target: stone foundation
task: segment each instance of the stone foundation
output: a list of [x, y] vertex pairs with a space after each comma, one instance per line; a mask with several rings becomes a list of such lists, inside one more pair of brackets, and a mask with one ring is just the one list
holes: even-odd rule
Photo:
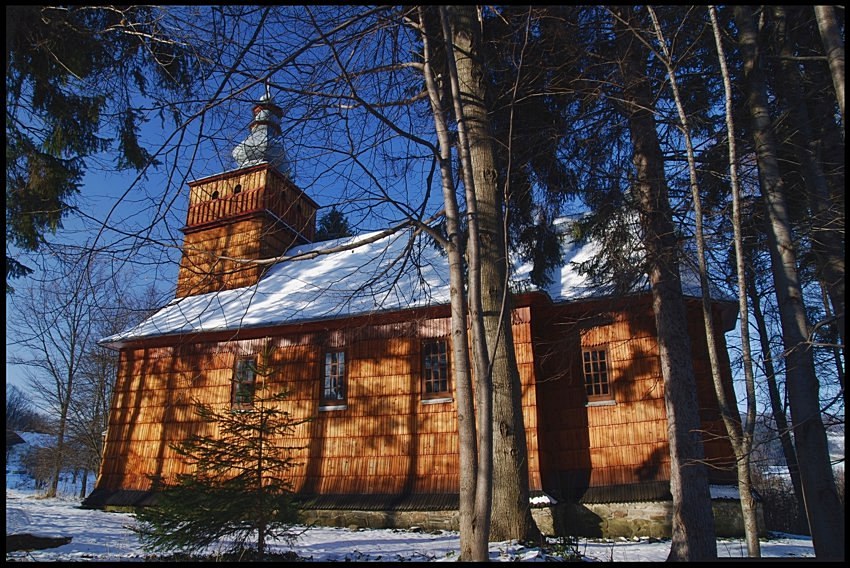
[[[641, 537], [670, 538], [672, 530], [672, 501], [646, 502], [597, 504], [562, 504], [532, 508], [532, 514], [542, 533], [548, 536], [576, 536], [606, 538], [626, 538]], [[414, 529], [426, 531], [459, 531], [459, 513], [455, 510], [427, 511], [382, 511], [306, 509], [301, 511], [301, 522], [307, 525], [371, 529], [383, 528]], [[713, 504], [716, 534], [720, 537], [742, 536], [744, 532], [739, 502], [731, 499], [714, 499]], [[764, 527], [762, 511], [759, 507], [759, 524]]]
[[[672, 533], [672, 522], [673, 504], [671, 500], [657, 502], [643, 502], [596, 504], [568, 504], [556, 506], [557, 510], [553, 513], [558, 534], [605, 538], [625, 538], [642, 537], [669, 538]], [[715, 532], [718, 537], [739, 537], [744, 535], [743, 520], [739, 501], [730, 499], [713, 499], [712, 504], [715, 522]], [[764, 527], [763, 511], [760, 505], [757, 511], [759, 526]]]
[[448, 510], [434, 511], [379, 511], [307, 509], [300, 512], [301, 522], [307, 525], [371, 529], [382, 528], [392, 528], [407, 529], [416, 528], [426, 531], [459, 531], [459, 511]]

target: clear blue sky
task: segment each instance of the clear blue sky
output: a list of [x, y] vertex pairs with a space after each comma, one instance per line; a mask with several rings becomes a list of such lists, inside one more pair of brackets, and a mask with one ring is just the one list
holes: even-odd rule
[[[253, 105], [247, 96], [229, 103], [218, 118], [221, 124], [215, 128], [207, 125], [206, 136], [199, 137], [196, 124], [189, 128], [180, 145], [175, 146], [176, 138], [168, 139], [172, 131], [157, 121], [146, 123], [141, 132], [141, 141], [154, 153], [163, 144], [170, 145], [158, 157], [163, 165], [141, 177], [134, 172], [116, 172], [112, 153], [89, 158], [86, 175], [74, 204], [78, 208], [64, 219], [62, 228], [48, 240], [59, 243], [105, 247], [117, 261], [157, 263], [155, 272], [152, 265], [142, 268], [137, 277], [142, 288], [154, 282], [165, 293], [175, 285], [188, 193], [187, 181], [233, 169], [237, 166], [231, 155], [233, 147], [248, 135]], [[379, 158], [358, 153], [358, 164], [344, 156], [352, 142], [343, 137], [331, 137], [331, 144], [339, 144], [338, 153], [329, 152], [322, 132], [312, 133], [301, 125], [286, 133], [286, 147], [295, 166], [294, 182], [321, 206], [340, 205], [358, 231], [386, 228], [400, 213], [379, 203], [384, 192], [398, 197], [400, 201], [417, 199], [421, 196], [425, 175], [420, 168], [395, 175], [366, 172], [371, 167], [379, 168]], [[8, 362], [19, 351], [10, 346], [9, 315], [14, 313], [7, 294], [7, 382], [25, 389], [22, 370]], [[125, 252], [134, 235], [141, 235], [156, 241], [131, 254]], [[297, 121], [299, 109], [290, 106], [291, 122], [285, 115], [282, 126], [288, 131]], [[25, 277], [14, 281], [13, 285], [22, 291], [33, 280]], [[264, 94], [264, 85], [254, 85], [254, 101]], [[402, 153], [409, 150], [390, 140], [396, 152]], [[314, 133], [318, 141], [307, 139]], [[420, 147], [418, 155], [426, 154]]]

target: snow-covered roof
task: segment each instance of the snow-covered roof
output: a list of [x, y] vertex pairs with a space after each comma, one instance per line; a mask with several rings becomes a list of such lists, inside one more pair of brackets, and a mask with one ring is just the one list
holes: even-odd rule
[[[285, 257], [302, 259], [285, 260], [271, 267], [257, 284], [241, 288], [175, 299], [137, 326], [101, 340], [102, 344], [117, 345], [130, 340], [168, 335], [223, 331], [325, 320], [381, 312], [445, 305], [450, 302], [447, 258], [429, 239], [409, 229], [374, 240], [379, 233], [370, 233], [336, 240], [297, 246], [287, 251]], [[576, 270], [576, 263], [589, 259], [596, 249], [593, 243], [580, 246], [565, 243], [562, 265], [552, 273], [553, 283], [544, 290], [554, 302], [559, 302], [606, 295], [606, 291], [594, 286]], [[517, 263], [513, 276], [514, 283], [521, 290], [535, 290], [528, 283], [531, 264]], [[326, 255], [321, 251], [346, 248]]]

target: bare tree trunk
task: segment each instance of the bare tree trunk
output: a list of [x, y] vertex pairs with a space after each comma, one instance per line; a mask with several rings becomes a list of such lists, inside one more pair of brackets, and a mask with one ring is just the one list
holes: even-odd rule
[[[430, 42], [425, 29], [425, 9], [419, 6], [419, 22], [423, 43], [424, 73], [439, 143], [439, 160], [445, 206], [448, 243], [444, 245], [449, 259], [451, 292], [453, 375], [456, 387], [458, 415], [460, 472], [459, 512], [460, 516], [460, 560], [477, 562], [488, 561], [489, 506], [478, 511], [476, 495], [480, 475], [476, 423], [472, 384], [470, 372], [466, 296], [464, 288], [465, 276], [459, 211], [451, 164], [451, 142], [446, 124], [446, 111], [442, 108], [439, 91], [432, 71]], [[492, 483], [492, 478], [487, 471], [482, 482]]]
[[[45, 494], [46, 497], [56, 497], [59, 483], [64, 464], [65, 448], [65, 439], [67, 423], [67, 414], [68, 404], [63, 402], [60, 408], [60, 415], [56, 435], [56, 445], [50, 483]], [[68, 385], [70, 391], [70, 385]]]
[[[747, 281], [747, 292], [758, 332], [761, 349], [771, 411], [776, 426], [786, 465], [788, 469], [798, 508], [797, 519], [805, 519], [804, 503], [798, 463], [782, 398], [779, 390], [767, 326], [755, 280], [754, 273]], [[804, 522], [802, 529], [808, 530], [808, 523]]]
[[677, 244], [664, 174], [664, 163], [652, 113], [653, 99], [646, 73], [646, 54], [631, 31], [642, 27], [635, 21], [631, 7], [613, 7], [617, 49], [620, 61], [623, 84], [623, 102], [631, 134], [636, 179], [633, 185], [639, 200], [643, 239], [646, 250], [665, 390], [671, 460], [670, 488], [673, 499], [672, 543], [668, 561], [707, 561], [716, 559], [716, 541], [707, 472], [704, 462], [704, 451], [693, 364], [677, 256]]
[[815, 5], [814, 9], [821, 37], [829, 64], [840, 112], [842, 127], [845, 123], [845, 96], [844, 92], [845, 80], [845, 48], [836, 19], [834, 6], [828, 5]]
[[[836, 375], [838, 378], [840, 386], [843, 392], [844, 386], [844, 380], [843, 353], [844, 342], [842, 341], [841, 345], [833, 345], [831, 349], [836, 366]], [[821, 281], [820, 283], [822, 303], [826, 318], [828, 321], [834, 317], [831, 311], [830, 301], [827, 293], [826, 284]]]
[[79, 498], [84, 499], [87, 494], [88, 470], [84, 468], [82, 471], [82, 476], [80, 485], [80, 489]]
[[844, 518], [830, 461], [825, 429], [820, 414], [819, 387], [808, 337], [808, 324], [797, 268], [797, 261], [784, 194], [784, 183], [779, 170], [776, 144], [769, 115], [766, 91], [758, 70], [758, 44], [751, 6], [735, 6], [735, 14], [746, 80], [746, 88], [763, 194], [770, 221], [768, 237], [785, 350], [787, 383], [791, 408], [795, 445], [799, 462], [804, 501], [816, 555], [819, 560], [844, 560]]
[[[724, 102], [729, 143], [729, 176], [732, 187], [732, 225], [735, 237], [735, 271], [738, 277], [738, 310], [741, 321], [740, 331], [744, 370], [744, 382], [747, 400], [747, 423], [742, 427], [736, 404], [732, 415], [732, 405], [727, 402], [719, 371], [715, 365], [716, 355], [712, 355], [712, 374], [726, 429], [732, 442], [738, 469], [738, 491], [741, 501], [741, 511], [744, 522], [744, 532], [747, 542], [747, 555], [757, 558], [761, 556], [761, 546], [756, 505], [753, 489], [751, 461], [756, 420], [756, 392], [752, 353], [750, 349], [750, 334], [749, 311], [747, 304], [747, 287], [744, 245], [741, 228], [741, 194], [738, 182], [738, 158], [735, 146], [735, 127], [732, 115], [732, 82], [729, 77], [715, 6], [709, 6], [708, 10], [723, 78]], [[705, 274], [704, 257], [705, 245], [700, 245], [700, 254], [703, 301], [703, 311], [710, 312], [705, 300], [708, 295], [708, 280]], [[690, 150], [688, 159], [692, 180], [696, 180], [696, 170]], [[717, 350], [711, 341], [709, 352]], [[706, 334], [711, 331], [706, 318]], [[697, 231], [697, 238], [701, 240], [701, 231]]]
[[771, 7], [774, 17], [782, 72], [785, 80], [780, 81], [794, 126], [793, 140], [800, 160], [812, 216], [812, 249], [815, 254], [820, 280], [825, 283], [832, 306], [832, 310], [837, 316], [836, 323], [841, 344], [845, 344], [845, 261], [843, 223], [840, 219], [844, 212], [834, 210], [831, 205], [826, 177], [817, 159], [809, 115], [802, 90], [803, 80], [787, 35], [787, 20], [785, 8], [777, 5]]
[[494, 478], [490, 540], [507, 540], [540, 541], [540, 532], [531, 515], [526, 437], [522, 412], [520, 378], [516, 362], [511, 324], [511, 306], [508, 285], [508, 258], [503, 227], [504, 218], [502, 197], [498, 187], [494, 152], [487, 105], [485, 72], [479, 59], [480, 39], [476, 9], [472, 6], [455, 6], [452, 13], [454, 52], [460, 88], [458, 100], [462, 105], [462, 119], [468, 139], [470, 158], [468, 166], [471, 170], [478, 211], [478, 224], [480, 233], [482, 300], [486, 341], [490, 355], [488, 374], [492, 377], [493, 399], [493, 474]]
[[477, 417], [479, 452], [479, 472], [476, 493], [476, 511], [487, 515], [480, 522], [486, 521], [488, 534], [492, 527], [492, 503], [494, 487], [493, 464], [494, 440], [492, 419], [493, 407], [493, 384], [490, 371], [491, 357], [488, 347], [491, 341], [486, 332], [485, 315], [483, 303], [481, 232], [479, 223], [478, 202], [475, 186], [467, 120], [463, 108], [454, 34], [451, 21], [452, 16], [446, 7], [439, 7], [440, 21], [444, 36], [453, 106], [458, 135], [457, 146], [467, 206], [466, 214], [468, 233], [466, 252], [469, 268], [467, 283], [472, 340], [473, 366], [476, 383]]

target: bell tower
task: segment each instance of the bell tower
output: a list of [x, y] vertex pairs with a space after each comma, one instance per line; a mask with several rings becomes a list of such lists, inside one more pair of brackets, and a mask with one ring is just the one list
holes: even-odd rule
[[176, 297], [183, 297], [253, 285], [258, 282], [269, 266], [250, 262], [280, 256], [293, 245], [312, 242], [315, 233], [317, 204], [291, 181], [291, 166], [284, 149], [280, 126], [281, 110], [272, 100], [268, 91], [255, 105], [248, 137], [234, 148], [232, 155], [238, 165], [236, 169], [189, 182], [190, 194], [186, 226], [181, 230], [184, 234], [183, 254], [179, 270]]

